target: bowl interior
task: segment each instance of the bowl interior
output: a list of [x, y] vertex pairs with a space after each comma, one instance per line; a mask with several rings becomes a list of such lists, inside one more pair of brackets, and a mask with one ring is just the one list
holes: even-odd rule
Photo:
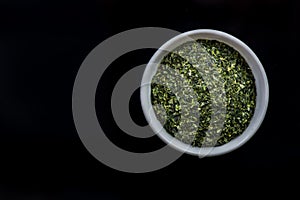
[[[198, 30], [186, 32], [174, 37], [161, 46], [152, 57], [147, 65], [143, 75], [141, 87], [141, 103], [144, 114], [150, 126], [159, 137], [169, 145], [183, 152], [199, 156], [212, 156], [224, 154], [236, 149], [248, 141], [255, 133], [263, 121], [267, 108], [269, 95], [269, 91], [267, 78], [265, 72], [261, 63], [255, 54], [248, 46], [238, 39], [226, 33], [219, 31], [207, 29], [200, 29]], [[255, 79], [256, 91], [257, 94], [256, 99], [256, 105], [254, 113], [249, 125], [242, 134], [229, 142], [223, 145], [215, 147], [204, 147], [206, 148], [193, 147], [180, 141], [173, 137], [168, 133], [166, 131], [158, 120], [152, 108], [151, 99], [151, 81], [157, 70], [157, 68], [163, 57], [177, 47], [189, 41], [193, 41], [197, 39], [201, 39], [216, 40], [224, 43], [232, 47], [242, 55], [251, 69]]]

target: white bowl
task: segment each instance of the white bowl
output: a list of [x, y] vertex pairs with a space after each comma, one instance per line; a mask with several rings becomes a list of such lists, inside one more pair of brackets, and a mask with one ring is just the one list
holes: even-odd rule
[[[180, 151], [201, 157], [208, 156], [214, 156], [224, 154], [234, 150], [240, 147], [248, 141], [253, 136], [260, 126], [264, 118], [267, 108], [269, 96], [269, 89], [267, 77], [261, 63], [253, 51], [248, 46], [238, 39], [226, 33], [219, 31], [207, 29], [199, 29], [180, 34], [174, 37], [161, 46], [152, 57], [145, 69], [142, 80], [140, 92], [141, 102], [142, 107], [145, 117], [153, 131], [166, 143]], [[255, 79], [257, 97], [256, 95], [256, 106], [254, 114], [249, 125], [242, 134], [225, 144], [217, 147], [205, 148], [193, 147], [180, 141], [173, 137], [168, 133], [166, 131], [158, 120], [152, 108], [151, 97], [151, 81], [156, 72], [158, 65], [166, 54], [187, 41], [195, 40], [198, 39], [203, 39], [216, 40], [224, 43], [230, 46], [239, 52], [244, 58], [250, 67]]]

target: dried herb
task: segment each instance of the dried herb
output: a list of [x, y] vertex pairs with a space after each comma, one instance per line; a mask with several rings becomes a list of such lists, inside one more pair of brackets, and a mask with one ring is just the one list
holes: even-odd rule
[[[151, 87], [151, 95], [152, 105], [161, 105], [164, 111], [160, 107], [154, 106], [154, 110], [158, 119], [163, 125], [164, 128], [167, 132], [181, 141], [198, 147], [205, 146], [218, 146], [227, 143], [241, 134], [247, 128], [254, 113], [256, 98], [255, 80], [250, 68], [243, 57], [235, 50], [231, 47], [225, 44], [215, 40], [196, 40], [198, 41], [188, 42], [181, 45], [165, 56], [162, 60], [155, 75], [152, 80]], [[193, 90], [195, 95], [186, 92], [184, 84], [188, 84]], [[181, 85], [182, 89], [177, 91], [176, 94], [171, 90]], [[182, 113], [185, 109], [181, 106], [189, 105], [188, 113]], [[191, 118], [184, 116], [193, 114]], [[187, 102], [187, 104], [180, 104], [180, 102]]]

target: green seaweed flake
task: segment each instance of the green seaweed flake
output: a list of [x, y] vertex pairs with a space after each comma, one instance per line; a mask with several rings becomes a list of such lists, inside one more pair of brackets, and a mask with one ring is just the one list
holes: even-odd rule
[[[166, 84], [162, 85], [158, 84], [153, 81], [151, 84], [151, 97], [152, 105], [160, 104], [166, 112], [162, 112], [154, 106], [154, 110], [157, 117], [164, 124], [163, 127], [169, 134], [186, 143], [191, 143], [186, 140], [184, 135], [177, 135], [178, 129], [182, 124], [186, 124], [197, 127], [191, 146], [201, 147], [205, 141], [205, 146], [219, 146], [227, 143], [238, 136], [242, 134], [249, 124], [254, 113], [256, 101], [256, 93], [255, 80], [251, 70], [243, 57], [235, 50], [231, 47], [225, 44], [215, 40], [196, 40], [198, 41], [184, 43], [165, 56], [161, 62], [160, 68], [154, 76], [152, 80], [159, 80], [165, 79], [168, 67], [175, 70], [189, 83], [197, 95], [197, 99], [191, 99], [190, 94], [180, 94], [193, 103], [198, 102], [199, 120], [186, 122], [182, 122], [181, 112], [182, 108], [176, 95], [172, 93], [171, 89], [173, 84], [178, 84], [176, 77], [169, 75]], [[221, 129], [213, 126], [211, 121], [212, 111], [212, 102], [222, 100], [225, 102], [226, 112], [224, 117], [225, 121]], [[211, 94], [208, 88], [214, 88], [213, 82], [206, 82], [201, 74], [205, 73], [205, 75], [213, 78], [216, 71], [218, 76], [221, 76], [224, 83], [225, 96], [220, 95], [218, 98], [213, 99]], [[212, 128], [214, 134], [208, 134], [208, 128]]]

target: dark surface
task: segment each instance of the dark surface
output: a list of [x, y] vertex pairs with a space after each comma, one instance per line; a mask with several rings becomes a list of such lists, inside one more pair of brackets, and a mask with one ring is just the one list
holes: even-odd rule
[[[237, 175], [237, 179], [229, 178], [238, 181], [252, 179], [257, 180], [251, 174], [265, 173], [274, 179], [291, 173], [294, 178], [298, 173], [300, 154], [298, 122], [299, 105], [297, 95], [299, 85], [297, 71], [299, 66], [297, 41], [299, 21], [297, 11], [299, 7], [294, 1], [272, 0], [243, 1], [233, 0], [189, 0], [182, 3], [173, 2], [140, 1], [135, 3], [127, 1], [76, 1], [0, 0], [0, 73], [1, 103], [0, 156], [1, 160], [0, 171], [0, 199], [8, 199], [12, 196], [30, 199], [50, 199], [54, 198], [93, 199], [97, 197], [116, 199], [124, 197], [120, 189], [127, 186], [131, 189], [139, 187], [150, 191], [154, 186], [150, 181], [155, 181], [155, 188], [170, 186], [174, 189], [187, 181], [198, 181], [197, 185], [201, 187], [207, 182], [221, 179], [228, 176]], [[99, 162], [90, 155], [80, 141], [73, 122], [71, 105], [72, 99], [72, 89], [76, 74], [83, 60], [93, 48], [105, 39], [117, 33], [133, 28], [146, 26], [163, 27], [183, 32], [195, 29], [208, 28], [224, 31], [237, 37], [246, 43], [260, 59], [268, 76], [270, 88], [270, 102], [265, 120], [253, 138], [239, 149], [223, 156], [200, 159], [196, 157], [185, 155], [164, 169], [146, 174], [130, 174], [117, 171], [107, 167]], [[146, 140], [129, 138], [117, 128], [110, 116], [109, 105], [109, 92], [122, 74], [137, 65], [147, 63], [154, 51], [149, 49], [136, 51], [125, 55], [111, 65], [99, 85], [99, 91], [96, 97], [100, 121], [107, 128], [107, 133], [113, 142], [126, 149], [137, 151], [146, 151], [152, 148], [158, 148], [164, 144], [157, 138]], [[131, 110], [134, 120], [141, 124], [145, 123], [140, 107]], [[132, 103], [139, 104], [138, 93], [132, 97]], [[260, 183], [263, 176], [254, 176]], [[126, 196], [135, 196], [130, 192]], [[107, 88], [102, 93], [101, 88]], [[100, 192], [109, 190], [113, 192]]]

